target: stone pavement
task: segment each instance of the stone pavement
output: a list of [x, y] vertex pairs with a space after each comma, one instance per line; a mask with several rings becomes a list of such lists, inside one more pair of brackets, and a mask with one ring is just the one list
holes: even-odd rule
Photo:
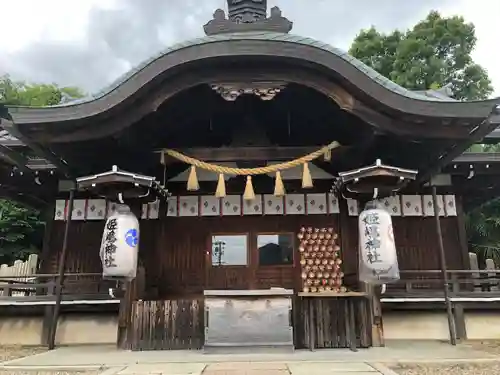
[[134, 352], [117, 350], [114, 346], [97, 345], [62, 347], [55, 350], [5, 362], [0, 365], [0, 370], [75, 370], [108, 368], [101, 375], [138, 375], [153, 374], [176, 375], [319, 375], [338, 375], [342, 374], [353, 375], [394, 375], [384, 364], [400, 362], [454, 362], [499, 360], [495, 355], [472, 349], [466, 346], [458, 345], [454, 347], [446, 343], [434, 342], [409, 342], [397, 341], [389, 342], [385, 348], [374, 348], [352, 352], [344, 349], [311, 351], [299, 350], [292, 353], [207, 354], [199, 351], [154, 351]]
[[196, 364], [140, 364], [129, 366], [123, 369], [118, 369], [113, 373], [111, 369], [104, 375], [136, 375], [140, 374], [191, 375], [300, 375], [339, 375], [343, 374], [356, 375], [376, 375], [383, 374], [368, 364], [362, 363], [335, 363], [323, 362], [301, 363], [289, 363], [273, 362], [269, 363], [257, 362], [230, 362], [228, 363]]

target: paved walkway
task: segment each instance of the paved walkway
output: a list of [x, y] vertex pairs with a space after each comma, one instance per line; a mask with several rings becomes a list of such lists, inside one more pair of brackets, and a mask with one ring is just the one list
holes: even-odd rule
[[177, 375], [329, 375], [349, 374], [356, 375], [376, 375], [380, 374], [391, 375], [395, 374], [384, 365], [399, 362], [451, 362], [489, 360], [496, 360], [497, 356], [459, 345], [454, 347], [446, 343], [434, 342], [399, 342], [389, 342], [385, 348], [373, 348], [356, 352], [340, 349], [333, 350], [297, 351], [289, 353], [208, 354], [198, 351], [149, 351], [141, 352], [119, 351], [113, 346], [102, 345], [62, 347], [52, 351], [1, 363], [0, 368], [26, 370], [30, 369], [45, 370], [93, 369], [106, 368], [105, 375], [134, 375], [154, 374]]
[[231, 363], [193, 364], [139, 364], [120, 369], [113, 373], [119, 375], [155, 374], [176, 375], [199, 375], [291, 375], [339, 375], [343, 374], [356, 375], [367, 375], [392, 374], [392, 372], [380, 372], [371, 365], [363, 363], [333, 363], [323, 362], [287, 363], [273, 362], [269, 363], [257, 362], [229, 362]]

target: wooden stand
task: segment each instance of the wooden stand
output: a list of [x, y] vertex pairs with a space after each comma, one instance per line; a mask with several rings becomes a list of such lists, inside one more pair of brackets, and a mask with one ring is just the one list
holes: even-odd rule
[[372, 337], [370, 313], [370, 309], [368, 295], [362, 292], [354, 292], [336, 293], [332, 292], [310, 293], [303, 292], [298, 294], [302, 301], [302, 316], [304, 320], [304, 340], [306, 345], [311, 351], [318, 347], [323, 348], [349, 348], [353, 351], [357, 351], [358, 347], [366, 348], [371, 346], [372, 342]]

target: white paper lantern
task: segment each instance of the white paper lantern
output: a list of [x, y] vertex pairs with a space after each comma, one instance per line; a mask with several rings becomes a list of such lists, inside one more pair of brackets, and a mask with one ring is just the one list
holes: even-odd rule
[[101, 243], [100, 254], [103, 270], [103, 278], [118, 278], [133, 279], [136, 277], [139, 245], [139, 223], [136, 217], [127, 206], [121, 207], [108, 218], [106, 222]]
[[370, 208], [361, 212], [359, 216], [359, 273], [360, 281], [375, 284], [381, 284], [396, 281], [400, 279], [398, 263], [391, 216], [388, 212], [382, 209], [374, 208]]

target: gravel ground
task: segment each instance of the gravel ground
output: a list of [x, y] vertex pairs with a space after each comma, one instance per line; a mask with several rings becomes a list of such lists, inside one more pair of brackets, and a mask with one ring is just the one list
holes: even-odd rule
[[41, 347], [31, 347], [9, 346], [0, 346], [0, 363], [6, 361], [24, 357], [36, 354], [41, 353], [48, 349]]
[[500, 374], [500, 363], [493, 363], [458, 364], [454, 365], [430, 364], [418, 364], [412, 365], [402, 364], [392, 368], [392, 370], [401, 375], [451, 375], [449, 374], [458, 375], [487, 375]]
[[[443, 364], [400, 364], [390, 367], [396, 372], [401, 375], [457, 375], [487, 375], [500, 374], [500, 362], [486, 362], [482, 363]], [[469, 348], [491, 354], [496, 354], [500, 357], [500, 341], [469, 341], [461, 344], [459, 344]]]
[[500, 356], [500, 341], [496, 340], [497, 341], [469, 341], [463, 344], [463, 345], [471, 348], [477, 350], [485, 352], [492, 354], [496, 354]]

